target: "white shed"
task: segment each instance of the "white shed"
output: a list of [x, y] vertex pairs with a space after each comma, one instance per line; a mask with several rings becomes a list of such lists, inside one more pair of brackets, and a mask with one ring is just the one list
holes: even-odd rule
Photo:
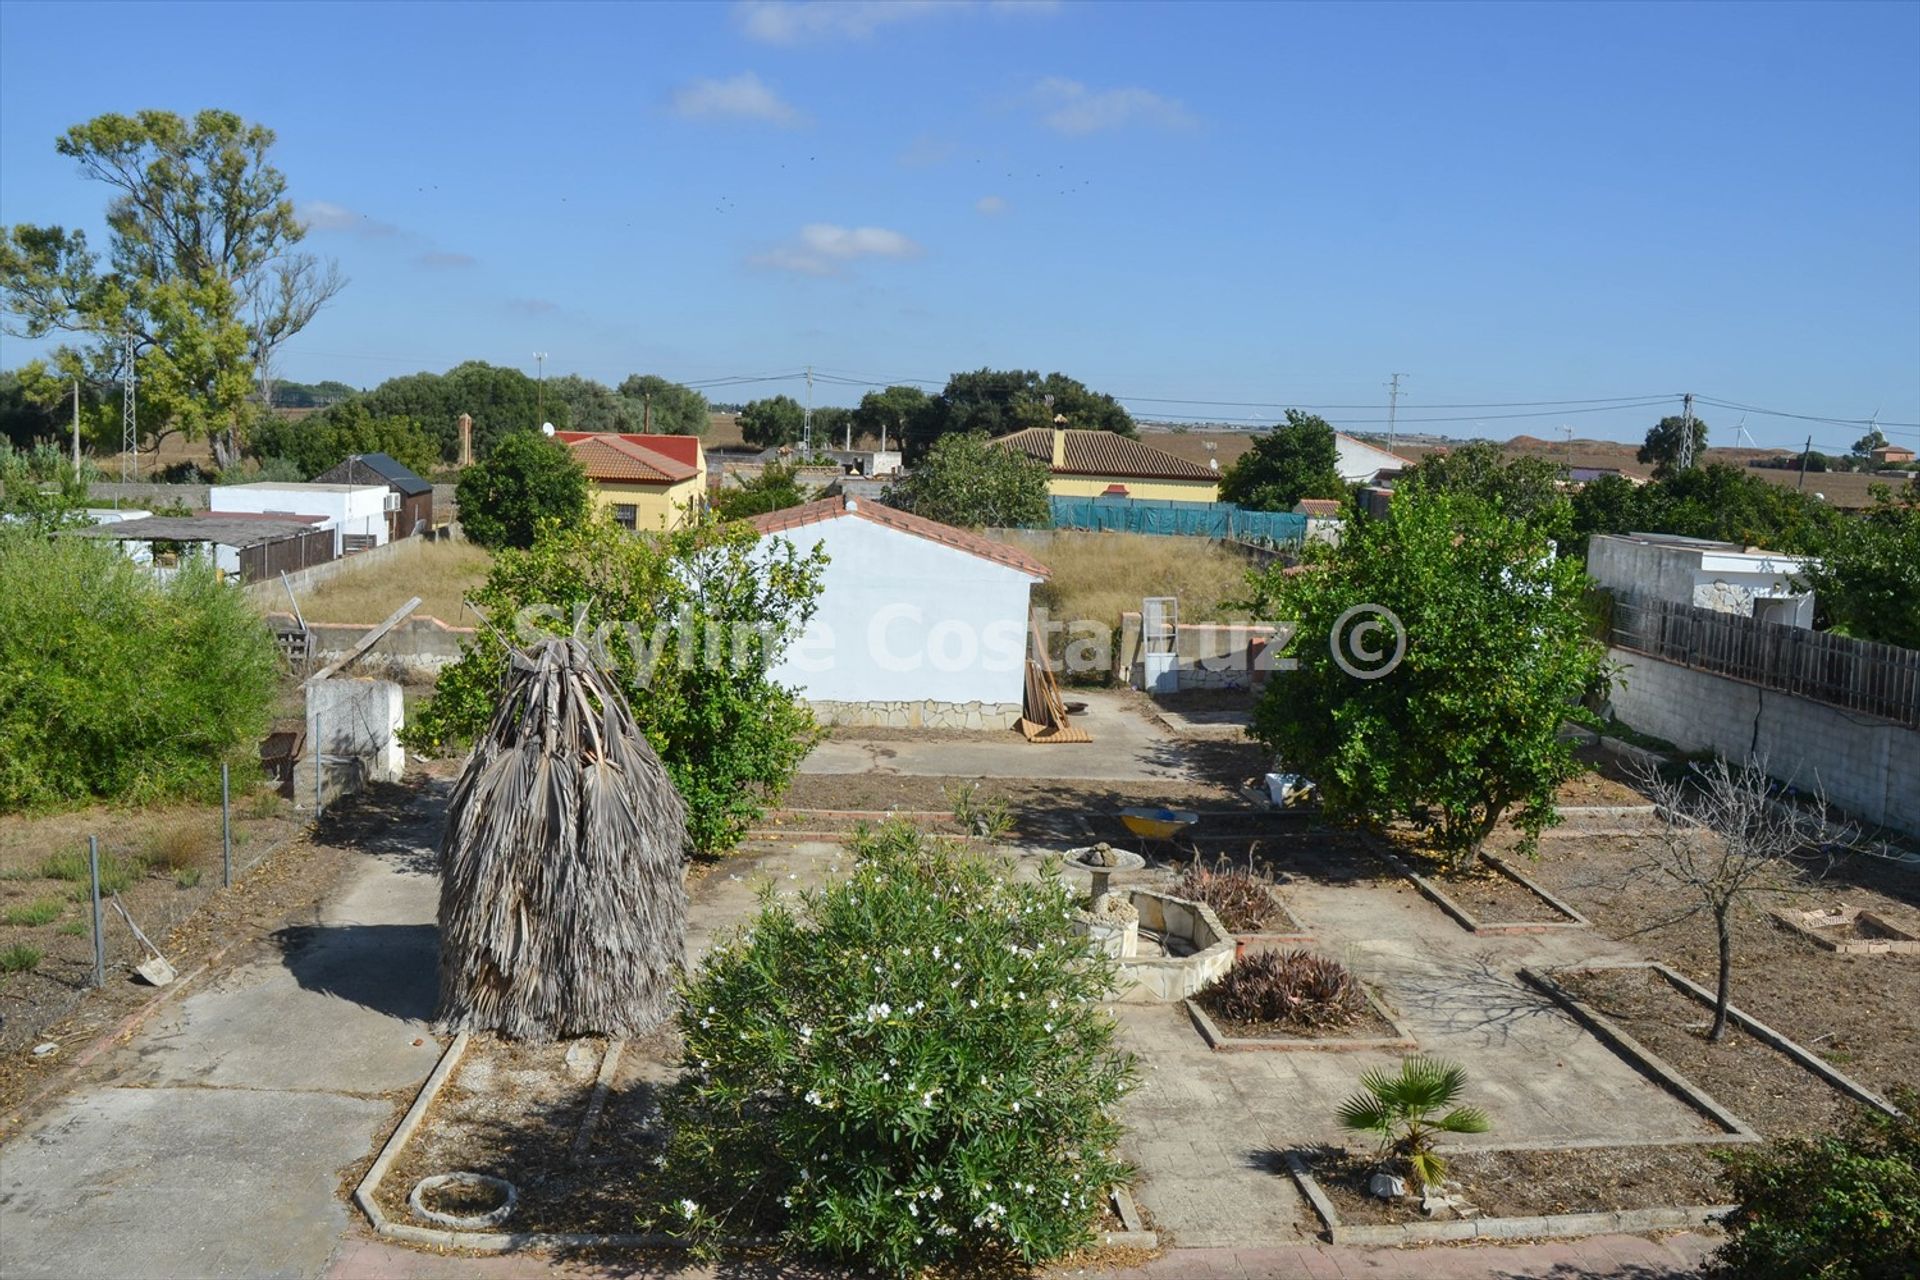
[[382, 545], [388, 541], [388, 505], [391, 497], [396, 507], [398, 497], [384, 485], [259, 482], [245, 484], [212, 486], [209, 493], [210, 511], [223, 514], [256, 514], [318, 516], [326, 519], [335, 533], [335, 557], [366, 547]]
[[1013, 728], [1023, 709], [1031, 587], [1049, 576], [1046, 566], [1016, 547], [863, 499], [837, 496], [755, 517], [752, 523], [764, 537], [781, 536], [803, 552], [823, 545], [829, 558], [817, 611], [772, 678], [799, 690], [821, 720], [834, 724], [943, 728]]

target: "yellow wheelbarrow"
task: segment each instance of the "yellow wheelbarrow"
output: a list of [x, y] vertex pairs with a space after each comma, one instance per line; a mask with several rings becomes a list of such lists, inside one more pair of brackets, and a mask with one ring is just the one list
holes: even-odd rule
[[1198, 822], [1198, 815], [1194, 812], [1163, 808], [1129, 807], [1121, 810], [1120, 816], [1123, 823], [1133, 835], [1152, 840], [1174, 840]]

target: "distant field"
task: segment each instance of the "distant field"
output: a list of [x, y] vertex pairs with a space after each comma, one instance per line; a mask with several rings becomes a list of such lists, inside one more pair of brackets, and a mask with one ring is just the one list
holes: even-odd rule
[[[433, 616], [450, 625], [473, 625], [472, 617], [463, 610], [462, 598], [483, 583], [491, 558], [485, 550], [469, 542], [436, 542], [421, 547], [419, 556], [392, 565], [369, 559], [353, 570], [299, 594], [300, 608], [309, 622], [378, 624], [415, 594], [423, 598], [415, 616]], [[286, 610], [284, 594], [268, 594], [264, 607], [273, 612]]]
[[1018, 542], [1051, 569], [1050, 580], [1035, 590], [1035, 603], [1048, 609], [1056, 620], [1089, 619], [1116, 627], [1122, 611], [1139, 610], [1144, 596], [1177, 596], [1181, 618], [1188, 622], [1242, 620], [1248, 615], [1225, 608], [1223, 601], [1248, 594], [1244, 579], [1250, 563], [1242, 556], [1206, 539], [1111, 532], [1075, 531], [1023, 531], [999, 535]]

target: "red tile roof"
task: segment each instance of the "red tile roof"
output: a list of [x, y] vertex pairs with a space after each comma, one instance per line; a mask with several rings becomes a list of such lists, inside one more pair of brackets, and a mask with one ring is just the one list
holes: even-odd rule
[[555, 437], [573, 451], [591, 480], [628, 483], [673, 484], [698, 475], [698, 438], [691, 437], [567, 431], [555, 433]]
[[[1052, 469], [1057, 473], [1149, 479], [1179, 479], [1217, 481], [1218, 475], [1206, 466], [1179, 457], [1126, 436], [1103, 430], [1065, 429], [1064, 465]], [[1053, 431], [1047, 428], [1030, 428], [999, 437], [993, 443], [1015, 449], [1052, 467]]]
[[1329, 499], [1309, 499], [1301, 499], [1296, 505], [1294, 512], [1312, 517], [1330, 517], [1339, 515], [1342, 504], [1339, 500]]
[[1043, 579], [1051, 575], [1047, 566], [1020, 549], [978, 534], [918, 516], [866, 499], [850, 499], [843, 496], [834, 496], [752, 517], [748, 522], [763, 536], [850, 515], [957, 549]]

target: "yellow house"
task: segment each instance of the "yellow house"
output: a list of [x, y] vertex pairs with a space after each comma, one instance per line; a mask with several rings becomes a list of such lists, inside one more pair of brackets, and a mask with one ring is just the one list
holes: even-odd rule
[[1218, 501], [1218, 476], [1213, 470], [1123, 435], [1101, 430], [1029, 428], [997, 438], [993, 443], [1016, 450], [1050, 466], [1049, 494], [1056, 497], [1116, 497], [1194, 502]]
[[554, 433], [579, 459], [588, 477], [596, 510], [610, 511], [616, 522], [629, 530], [663, 530], [677, 528], [704, 510], [707, 499], [707, 465], [699, 439], [691, 436], [569, 432]]

